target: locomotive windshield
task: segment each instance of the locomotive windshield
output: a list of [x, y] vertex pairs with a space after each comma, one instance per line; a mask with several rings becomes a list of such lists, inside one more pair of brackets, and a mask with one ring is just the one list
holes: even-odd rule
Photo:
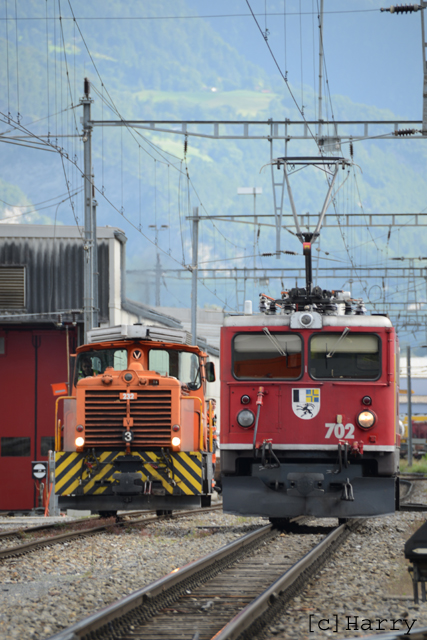
[[267, 330], [264, 334], [248, 333], [236, 335], [233, 341], [233, 372], [235, 377], [239, 379], [295, 379], [300, 377], [302, 373], [302, 341], [299, 335], [271, 332]]
[[127, 368], [128, 355], [126, 349], [107, 349], [81, 352], [77, 357], [75, 383], [82, 378], [99, 374], [104, 372], [107, 367], [112, 367], [117, 370], [123, 370]]
[[184, 351], [157, 349], [150, 349], [148, 356], [148, 363], [149, 369], [155, 371], [161, 375], [173, 376], [192, 390], [198, 389], [201, 385], [201, 380], [199, 363], [199, 359], [197, 355], [193, 353]]
[[355, 334], [351, 332], [342, 337], [342, 333], [328, 333], [313, 335], [310, 342], [310, 359], [309, 368], [312, 378], [357, 379], [377, 379], [380, 375], [381, 370], [380, 363], [380, 341], [378, 336], [370, 334]]

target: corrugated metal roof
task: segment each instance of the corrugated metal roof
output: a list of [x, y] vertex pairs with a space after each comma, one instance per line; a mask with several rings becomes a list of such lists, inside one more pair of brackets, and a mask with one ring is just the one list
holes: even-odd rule
[[[84, 252], [83, 243], [80, 237], [40, 234], [36, 237], [29, 237], [29, 229], [19, 237], [4, 234], [4, 225], [0, 225], [0, 229], [3, 233], [0, 237], [0, 265], [7, 268], [20, 267], [25, 269], [25, 311], [29, 314], [54, 312], [69, 309], [83, 309], [83, 282]], [[108, 298], [109, 290], [109, 254], [108, 239], [98, 239], [98, 257], [100, 322], [108, 322], [109, 318]], [[5, 305], [8, 299], [6, 282], [0, 290], [4, 292], [5, 307], [0, 303], [0, 310], [17, 313], [15, 304]], [[22, 225], [12, 225], [17, 227]]]
[[[52, 321], [52, 314], [66, 310], [81, 310], [83, 306], [84, 258], [84, 228], [75, 226], [47, 225], [20, 225], [0, 224], [0, 268], [19, 270], [24, 273], [25, 287], [15, 282], [16, 287], [10, 288], [8, 278], [3, 278], [3, 288], [0, 275], [0, 317], [5, 315], [20, 322]], [[126, 236], [121, 229], [114, 227], [97, 227], [100, 323], [108, 325], [110, 320], [109, 308], [110, 304], [110, 278], [114, 280], [115, 274], [109, 274], [111, 240], [121, 242], [121, 252], [125, 251]], [[145, 305], [127, 299], [125, 295], [125, 270], [124, 267], [121, 279], [121, 308], [141, 319], [176, 328], [182, 328], [180, 321]], [[45, 314], [37, 317], [30, 317], [29, 314]], [[126, 264], [122, 253], [122, 265]], [[6, 322], [3, 316], [0, 322]]]

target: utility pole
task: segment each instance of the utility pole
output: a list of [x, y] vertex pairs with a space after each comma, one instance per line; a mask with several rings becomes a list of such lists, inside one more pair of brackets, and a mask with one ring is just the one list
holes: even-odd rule
[[319, 23], [319, 83], [318, 106], [318, 136], [319, 144], [321, 144], [322, 126], [322, 93], [323, 71], [323, 10], [324, 0], [321, 0], [320, 6]]
[[411, 347], [407, 345], [407, 408], [408, 430], [408, 467], [412, 466], [413, 461], [412, 450], [412, 401], [411, 394], [412, 396], [411, 379]]
[[97, 218], [96, 214], [98, 202], [93, 198], [92, 205], [92, 236], [93, 250], [92, 257], [93, 279], [93, 327], [98, 327], [99, 321], [99, 282], [98, 259], [97, 232]]
[[159, 253], [157, 252], [156, 260], [155, 281], [155, 303], [156, 307], [160, 307], [160, 285], [161, 269], [161, 265]]
[[422, 53], [423, 75], [423, 94], [422, 117], [422, 134], [427, 136], [427, 64], [426, 53], [427, 47], [425, 29], [425, 22], [424, 11], [427, 7], [427, 2], [424, 0], [422, 0], [421, 5], [421, 19], [422, 41]]
[[93, 216], [93, 192], [92, 169], [91, 146], [92, 127], [91, 118], [91, 104], [93, 101], [90, 97], [90, 83], [87, 77], [84, 80], [84, 97], [79, 101], [83, 106], [83, 132], [84, 154], [84, 196], [85, 226], [84, 231], [85, 243], [84, 247], [86, 255], [84, 266], [84, 283], [83, 304], [84, 326], [84, 342], [87, 343], [87, 333], [94, 327], [94, 267], [93, 263], [94, 247], [96, 244], [96, 233], [94, 233]]
[[262, 187], [239, 187], [237, 191], [238, 195], [253, 195], [254, 199], [254, 237], [253, 258], [253, 262], [254, 274], [256, 267], [256, 256], [257, 234], [257, 228], [258, 222], [256, 212], [256, 196], [262, 194]]
[[161, 268], [160, 255], [158, 249], [158, 235], [159, 231], [168, 229], [170, 227], [167, 225], [162, 225], [158, 228], [156, 224], [154, 225], [149, 225], [149, 228], [153, 228], [155, 231], [155, 245], [157, 249], [156, 259], [155, 278], [155, 306], [158, 307], [160, 306], [160, 288], [161, 272]]
[[199, 211], [198, 207], [193, 207], [193, 212], [192, 223], [193, 227], [192, 242], [192, 283], [191, 306], [191, 322], [192, 344], [197, 345], [197, 285], [198, 263], [198, 237]]

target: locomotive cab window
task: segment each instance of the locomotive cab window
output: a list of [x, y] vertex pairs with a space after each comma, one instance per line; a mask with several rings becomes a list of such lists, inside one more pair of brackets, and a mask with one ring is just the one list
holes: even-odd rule
[[155, 371], [161, 375], [175, 377], [183, 384], [187, 386], [192, 390], [196, 390], [200, 387], [201, 383], [199, 359], [197, 355], [190, 352], [173, 350], [151, 349], [148, 355], [148, 363], [149, 369]]
[[112, 349], [106, 349], [90, 351], [86, 351], [78, 354], [77, 358], [75, 384], [79, 380], [86, 377], [93, 376], [104, 372], [107, 367], [112, 367], [118, 371], [127, 369], [128, 354], [126, 349]]
[[377, 379], [381, 374], [380, 341], [378, 335], [366, 334], [355, 334], [351, 332], [344, 335], [345, 330], [341, 333], [325, 333], [312, 336], [310, 343], [310, 357], [309, 370], [312, 377], [318, 379]]
[[263, 334], [253, 333], [240, 334], [236, 335], [233, 341], [233, 374], [238, 379], [298, 379], [302, 373], [302, 340], [297, 334], [271, 332], [265, 328]]

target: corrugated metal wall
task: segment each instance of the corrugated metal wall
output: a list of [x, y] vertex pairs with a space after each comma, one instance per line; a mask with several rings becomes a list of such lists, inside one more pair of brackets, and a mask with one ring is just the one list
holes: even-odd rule
[[[6, 238], [0, 241], [0, 266], [26, 266], [26, 288], [25, 297], [26, 301], [25, 312], [30, 313], [40, 313], [68, 309], [83, 309], [83, 283], [84, 251], [81, 239], [47, 238], [31, 238], [13, 239]], [[98, 240], [99, 292], [100, 322], [109, 322], [108, 300], [109, 290], [109, 249], [107, 241]]]

